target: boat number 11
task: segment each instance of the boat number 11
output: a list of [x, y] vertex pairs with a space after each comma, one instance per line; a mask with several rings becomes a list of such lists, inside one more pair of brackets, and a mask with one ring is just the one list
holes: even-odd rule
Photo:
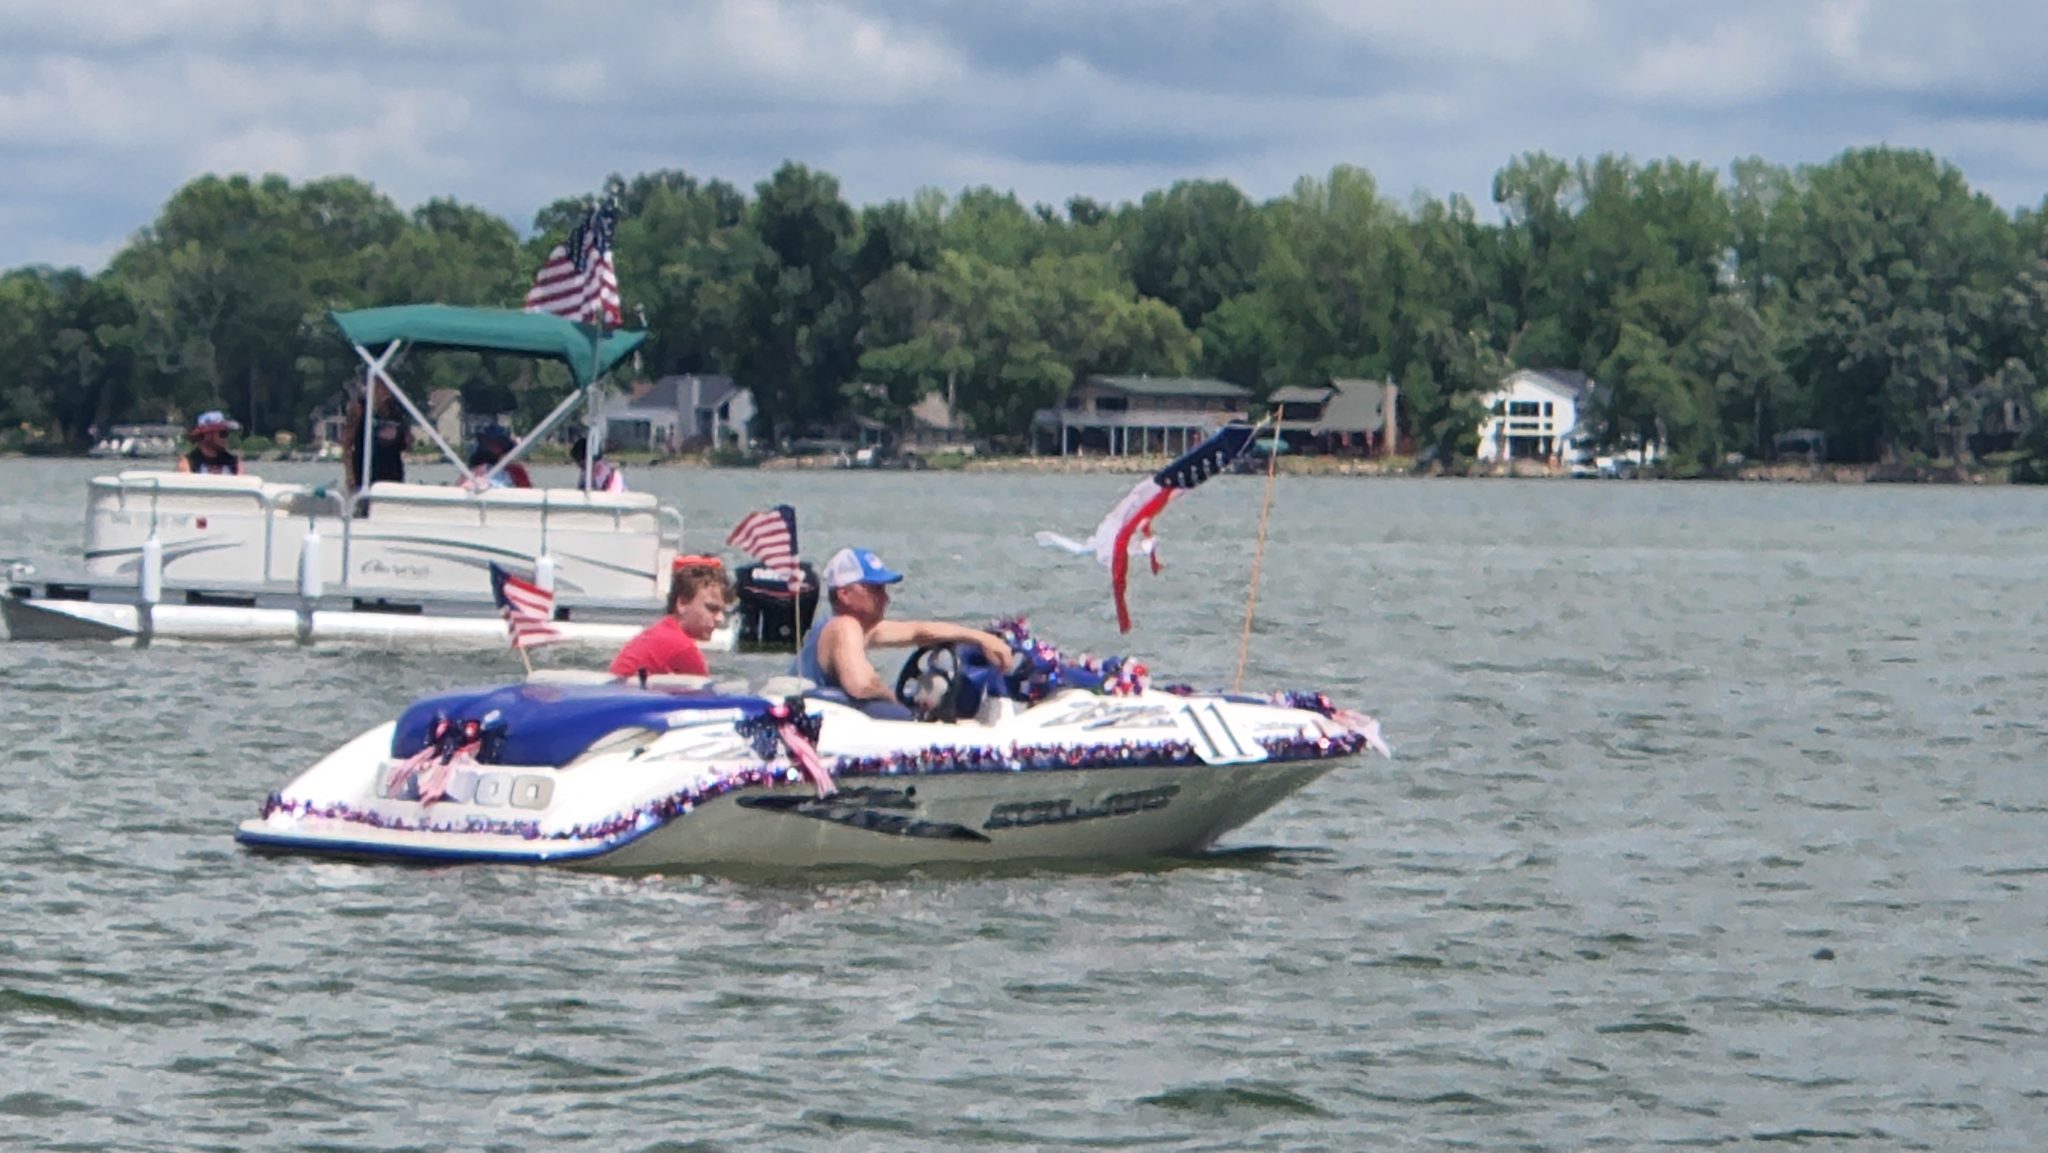
[[1205, 762], [1214, 764], [1264, 760], [1267, 754], [1262, 746], [1239, 732], [1230, 722], [1217, 702], [1191, 703], [1182, 707], [1178, 714], [1193, 739], [1196, 754]]

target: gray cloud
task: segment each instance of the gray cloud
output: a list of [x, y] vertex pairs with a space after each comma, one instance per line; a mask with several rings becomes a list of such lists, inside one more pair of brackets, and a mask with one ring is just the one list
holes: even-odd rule
[[1849, 146], [1883, 142], [1934, 149], [2007, 205], [2038, 203], [2048, 183], [2048, 93], [2029, 48], [2048, 41], [2048, 10], [2010, 0], [1952, 6], [1897, 0], [1692, 4], [1583, 0], [1015, 0], [999, 5], [970, 0], [616, 0], [596, 8], [539, 0], [66, 0], [0, 0], [0, 267], [33, 261], [98, 265], [151, 217], [177, 184], [207, 171], [279, 171], [297, 179], [344, 172], [366, 177], [406, 205], [447, 194], [491, 208], [523, 227], [546, 201], [593, 189], [606, 174], [672, 166], [750, 186], [788, 157], [834, 172], [857, 201], [986, 183], [1051, 203], [1079, 193], [1118, 201], [1184, 177], [1229, 178], [1261, 198], [1343, 162], [1371, 168], [1388, 195], [1465, 193], [1484, 203], [1493, 173], [1514, 153], [1675, 155], [1718, 165], [1752, 153], [1783, 163], [1819, 162]]

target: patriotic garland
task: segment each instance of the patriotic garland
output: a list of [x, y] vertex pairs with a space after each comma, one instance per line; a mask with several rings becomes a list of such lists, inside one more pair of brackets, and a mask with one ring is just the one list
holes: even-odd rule
[[1032, 704], [1062, 688], [1086, 688], [1112, 696], [1131, 696], [1146, 692], [1150, 685], [1149, 670], [1144, 663], [1128, 657], [1109, 657], [1098, 660], [1084, 653], [1069, 658], [1056, 645], [1037, 639], [1031, 634], [1028, 618], [1020, 615], [998, 619], [988, 630], [1001, 638], [1015, 651], [1028, 659], [1030, 668], [1022, 688], [1023, 700]]

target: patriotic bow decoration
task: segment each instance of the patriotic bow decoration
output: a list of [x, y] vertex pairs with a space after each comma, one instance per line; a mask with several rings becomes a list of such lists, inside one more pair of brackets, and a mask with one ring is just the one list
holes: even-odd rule
[[805, 711], [802, 698], [794, 697], [773, 704], [761, 715], [738, 722], [735, 727], [737, 732], [751, 740], [760, 756], [773, 758], [778, 747], [787, 754], [790, 761], [812, 785], [820, 799], [838, 791], [829, 771], [816, 747], [822, 727], [822, 716]]
[[426, 806], [445, 798], [458, 767], [475, 764], [487, 737], [489, 724], [496, 719], [454, 721], [438, 714], [430, 727], [425, 745], [419, 752], [396, 765], [385, 782], [383, 796], [401, 798], [408, 781], [413, 784], [419, 805]]
[[1231, 423], [1159, 471], [1139, 482], [1110, 510], [1087, 540], [1080, 542], [1053, 532], [1036, 532], [1037, 543], [1079, 555], [1091, 555], [1111, 570], [1113, 594], [1120, 632], [1130, 632], [1131, 621], [1126, 598], [1129, 552], [1136, 537], [1139, 551], [1145, 553], [1155, 575], [1162, 569], [1152, 542], [1152, 521], [1174, 498], [1191, 490], [1228, 467], [1251, 446], [1257, 427]]

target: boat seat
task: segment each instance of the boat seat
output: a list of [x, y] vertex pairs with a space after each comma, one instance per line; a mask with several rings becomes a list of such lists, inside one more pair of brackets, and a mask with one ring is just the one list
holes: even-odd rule
[[773, 700], [802, 695], [814, 691], [818, 688], [816, 683], [803, 677], [786, 674], [780, 674], [763, 679], [755, 690], [758, 695]]
[[[667, 690], [698, 690], [711, 687], [714, 679], [709, 676], [682, 674], [661, 674], [647, 676], [646, 687], [650, 689]], [[627, 679], [626, 683], [630, 686], [637, 686], [640, 679], [636, 676]]]
[[587, 669], [534, 669], [527, 675], [526, 682], [530, 684], [576, 685], [609, 684], [618, 680], [607, 671]]
[[[585, 669], [534, 669], [526, 678], [527, 684], [568, 685], [618, 685], [631, 688], [640, 688], [640, 678], [636, 676], [621, 678], [605, 670]], [[648, 676], [645, 687], [657, 690], [700, 690], [714, 686], [713, 677], [687, 674], [660, 674]], [[738, 686], [738, 695], [745, 695], [745, 686], [742, 681]]]

